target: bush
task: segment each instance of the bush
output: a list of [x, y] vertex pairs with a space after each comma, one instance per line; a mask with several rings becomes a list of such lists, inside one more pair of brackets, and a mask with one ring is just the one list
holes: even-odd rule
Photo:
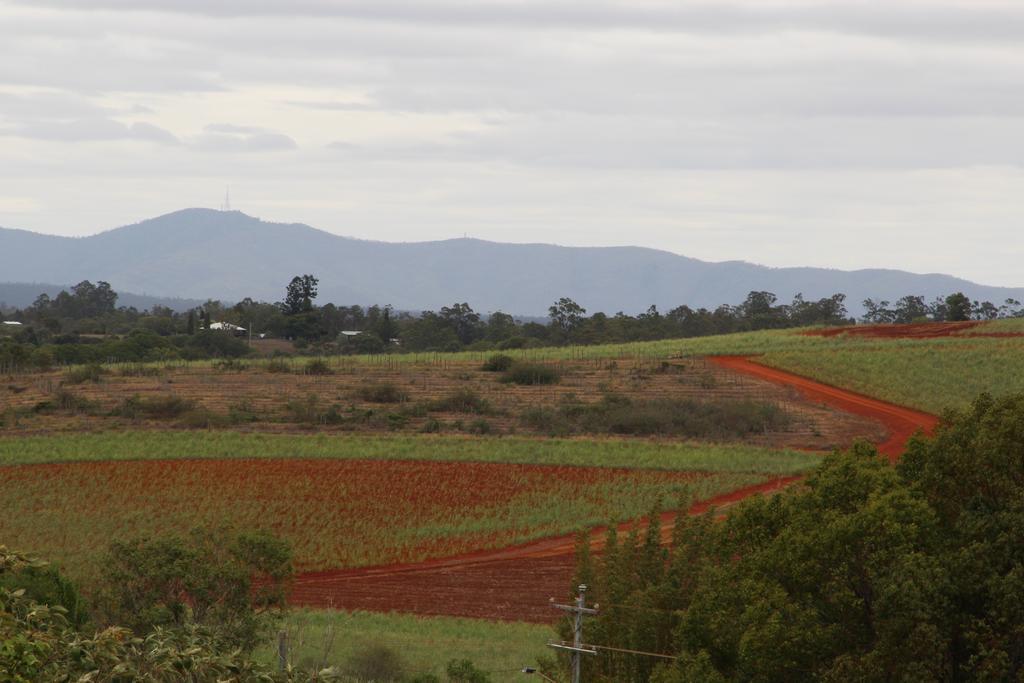
[[445, 397], [434, 401], [430, 405], [431, 410], [446, 412], [481, 414], [488, 414], [492, 412], [492, 408], [487, 400], [481, 397], [472, 390], [467, 388], [457, 390]]
[[221, 360], [214, 363], [214, 368], [220, 371], [240, 372], [245, 370], [249, 367], [245, 362], [234, 358], [227, 359]]
[[75, 367], [70, 369], [64, 379], [65, 384], [81, 384], [87, 382], [98, 383], [103, 375], [106, 374], [106, 370], [98, 364], [91, 364], [83, 366]]
[[184, 538], [176, 535], [140, 538], [114, 542], [101, 566], [104, 582], [109, 592], [101, 604], [111, 622], [124, 624], [141, 635], [155, 627], [180, 628], [190, 625], [204, 626], [217, 634], [225, 645], [248, 651], [258, 644], [273, 618], [270, 608], [283, 607], [285, 602], [285, 584], [292, 575], [291, 551], [287, 543], [261, 532], [236, 533], [226, 528], [196, 528]]
[[486, 420], [482, 418], [478, 418], [469, 423], [467, 430], [470, 433], [480, 435], [486, 435], [492, 433], [492, 425]]
[[120, 406], [115, 410], [114, 414], [133, 419], [141, 418], [160, 419], [170, 419], [179, 417], [196, 408], [196, 402], [192, 400], [173, 395], [148, 398], [141, 398], [138, 394], [124, 400]]
[[373, 644], [351, 655], [343, 668], [346, 674], [359, 681], [371, 681], [375, 683], [388, 683], [403, 680], [404, 665], [398, 653], [394, 650], [382, 644]]
[[95, 402], [86, 399], [66, 389], [62, 388], [55, 391], [53, 403], [57, 408], [75, 413], [90, 413], [96, 410], [97, 406]]
[[481, 370], [489, 372], [503, 372], [509, 369], [514, 364], [514, 360], [512, 357], [502, 354], [496, 354], [489, 357], [483, 364]]
[[132, 363], [122, 367], [118, 371], [119, 375], [125, 377], [152, 377], [161, 375], [161, 370], [159, 367], [147, 365], [142, 363]]
[[337, 405], [323, 406], [317, 394], [311, 394], [303, 399], [294, 399], [286, 402], [286, 409], [294, 421], [307, 424], [317, 425], [340, 424], [346, 419], [341, 414]]
[[267, 362], [264, 367], [265, 371], [269, 373], [291, 373], [291, 365], [283, 359], [276, 358]]
[[435, 418], [430, 418], [425, 421], [419, 431], [422, 433], [439, 433], [442, 428], [441, 422]]
[[547, 385], [559, 383], [561, 377], [559, 372], [555, 367], [532, 363], [514, 363], [502, 377], [500, 381], [522, 385]]
[[678, 435], [697, 438], [733, 438], [768, 431], [776, 431], [786, 427], [790, 421], [789, 415], [773, 404], [755, 401], [701, 401], [673, 399], [660, 399], [633, 402], [611, 395], [600, 403], [586, 408], [581, 414], [581, 423], [585, 431], [629, 435]]
[[409, 397], [407, 392], [392, 384], [388, 383], [375, 383], [362, 386], [357, 390], [357, 394], [362, 400], [374, 403], [399, 403], [407, 401]]
[[205, 429], [224, 426], [228, 423], [229, 419], [225, 416], [214, 412], [204, 408], [195, 408], [182, 414], [179, 421], [183, 427], [194, 429]]
[[531, 430], [553, 436], [562, 436], [575, 433], [614, 434], [641, 436], [677, 436], [724, 439], [743, 437], [751, 434], [785, 429], [792, 419], [786, 412], [772, 404], [754, 401], [697, 401], [686, 399], [661, 399], [634, 401], [619, 394], [607, 394], [599, 403], [588, 404], [572, 401], [563, 403], [557, 407], [537, 406], [526, 409], [519, 416], [519, 422]]
[[329, 375], [333, 373], [327, 362], [321, 358], [316, 358], [308, 361], [303, 368], [303, 373], [309, 375]]
[[260, 420], [251, 401], [247, 399], [242, 400], [229, 406], [227, 420], [232, 424], [238, 424], [256, 422]]
[[82, 627], [87, 622], [89, 617], [86, 605], [74, 584], [55, 567], [42, 564], [29, 564], [14, 571], [0, 574], [0, 588], [13, 592], [23, 590], [25, 598], [41, 604], [64, 608], [64, 615], [73, 626]]
[[565, 436], [573, 431], [571, 423], [561, 411], [547, 406], [536, 406], [527, 409], [520, 414], [519, 419], [522, 424], [531, 430], [553, 436]]

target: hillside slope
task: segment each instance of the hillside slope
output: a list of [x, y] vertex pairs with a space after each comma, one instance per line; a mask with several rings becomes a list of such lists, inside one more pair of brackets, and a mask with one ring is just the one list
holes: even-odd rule
[[534, 244], [505, 244], [468, 239], [415, 243], [386, 243], [342, 237], [304, 225], [269, 223], [239, 212], [188, 209], [84, 238], [58, 237], [0, 228], [0, 282], [76, 282], [83, 279], [106, 280], [119, 290], [166, 296], [233, 301], [247, 296], [268, 300], [280, 300], [286, 282], [295, 274], [312, 273], [320, 278], [320, 300], [346, 304], [389, 303], [402, 310], [432, 309], [464, 300], [480, 311], [502, 310], [523, 314], [543, 314], [554, 299], [569, 295], [591, 311], [637, 313], [653, 303], [663, 310], [682, 304], [708, 307], [741, 301], [750, 290], [769, 290], [787, 300], [799, 291], [808, 299], [846, 292], [851, 311], [859, 312], [859, 302], [868, 297], [892, 299], [915, 293], [930, 299], [959, 290], [973, 297], [1000, 303], [1008, 297], [1024, 299], [1024, 289], [988, 287], [945, 275], [919, 275], [893, 270], [842, 271], [816, 268], [770, 268], [743, 262], [710, 263], [654, 249], [634, 247], [587, 248]]

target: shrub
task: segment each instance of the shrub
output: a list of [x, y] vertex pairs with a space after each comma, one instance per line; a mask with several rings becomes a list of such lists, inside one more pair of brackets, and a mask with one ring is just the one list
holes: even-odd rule
[[489, 357], [483, 364], [481, 370], [489, 372], [503, 372], [509, 369], [514, 364], [514, 360], [512, 357], [502, 354], [496, 354]]
[[430, 408], [434, 411], [479, 414], [488, 414], [493, 412], [489, 402], [470, 389], [463, 388], [455, 391], [443, 398], [435, 400], [430, 404]]
[[303, 373], [309, 375], [329, 375], [333, 373], [327, 362], [321, 358], [316, 358], [308, 361], [303, 368]]
[[345, 418], [341, 414], [337, 405], [323, 406], [317, 394], [311, 394], [303, 399], [294, 399], [287, 402], [286, 409], [294, 421], [309, 424], [341, 424]]
[[555, 367], [532, 363], [514, 363], [502, 377], [500, 381], [522, 385], [547, 385], [559, 383], [561, 377], [559, 372]]
[[392, 384], [388, 383], [374, 383], [359, 387], [357, 394], [362, 400], [374, 403], [399, 403], [407, 401], [409, 397], [407, 392]]
[[264, 366], [265, 371], [269, 373], [291, 373], [291, 365], [286, 361], [278, 357], [267, 362]]
[[227, 371], [240, 372], [246, 370], [249, 366], [244, 362], [234, 358], [230, 358], [218, 361], [214, 364], [214, 368], [220, 371]]
[[75, 413], [89, 413], [94, 411], [97, 407], [95, 403], [84, 398], [66, 389], [62, 388], [56, 391], [54, 395], [54, 404], [57, 408]]
[[173, 395], [148, 398], [141, 398], [138, 394], [124, 400], [120, 406], [115, 410], [114, 414], [133, 419], [141, 418], [160, 419], [169, 419], [176, 418], [192, 410], [196, 407], [195, 401]]
[[439, 433], [442, 428], [441, 422], [435, 418], [428, 418], [419, 430], [422, 433]]
[[228, 422], [235, 424], [249, 423], [258, 421], [259, 418], [251, 401], [247, 399], [242, 400], [229, 406], [227, 418]]
[[478, 418], [469, 423], [467, 430], [470, 433], [480, 435], [486, 435], [492, 433], [492, 425], [486, 420], [482, 418]]
[[520, 414], [519, 419], [522, 424], [533, 431], [544, 433], [550, 436], [563, 436], [572, 432], [572, 425], [562, 411], [547, 406], [535, 406], [525, 410]]
[[357, 680], [378, 683], [388, 683], [402, 680], [404, 676], [404, 664], [396, 651], [382, 644], [373, 644], [351, 655], [343, 668], [348, 675]]
[[64, 610], [63, 614], [70, 624], [76, 627], [83, 627], [88, 620], [88, 612], [84, 601], [74, 584], [55, 567], [43, 564], [26, 564], [15, 571], [7, 572], [0, 572], [0, 589], [11, 591], [24, 591], [23, 597], [40, 604], [60, 607]]
[[229, 422], [227, 417], [204, 408], [199, 407], [188, 411], [182, 414], [179, 421], [183, 427], [194, 429], [205, 429], [223, 426]]
[[98, 364], [91, 364], [83, 366], [75, 367], [70, 369], [65, 377], [64, 382], [67, 384], [81, 384], [87, 382], [97, 383], [106, 372], [104, 368]]
[[161, 369], [157, 367], [148, 365], [141, 363], [132, 363], [122, 367], [118, 370], [118, 374], [125, 377], [152, 377], [161, 375]]

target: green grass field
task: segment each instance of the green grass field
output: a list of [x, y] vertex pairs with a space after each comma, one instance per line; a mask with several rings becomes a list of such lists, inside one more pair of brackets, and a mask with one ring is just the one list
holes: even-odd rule
[[963, 408], [982, 392], [1002, 395], [1024, 391], [1024, 339], [978, 338], [952, 338], [942, 339], [889, 342], [874, 340], [869, 344], [852, 344], [835, 348], [818, 348], [769, 352], [759, 360], [763, 363], [800, 374], [833, 385], [867, 394], [874, 397], [937, 414], [947, 409]]
[[818, 462], [818, 455], [801, 452], [740, 445], [713, 445], [681, 442], [614, 439], [556, 439], [513, 437], [350, 435], [337, 436], [320, 434], [287, 435], [222, 431], [173, 431], [137, 430], [10, 437], [0, 437], [0, 465], [87, 461], [200, 458], [205, 459], [242, 458], [309, 458], [426, 460], [639, 468], [717, 472], [754, 472], [778, 475], [796, 474], [808, 470]]
[[[555, 636], [553, 629], [542, 625], [444, 617], [420, 617], [408, 615], [320, 610], [292, 610], [281, 628], [288, 633], [292, 664], [311, 667], [336, 666], [344, 672], [353, 656], [375, 645], [382, 645], [397, 653], [403, 670], [409, 676], [431, 672], [443, 679], [446, 663], [453, 659], [470, 659], [478, 668], [488, 672], [494, 682], [531, 680], [520, 673], [523, 666], [536, 664], [539, 657], [551, 656], [551, 650], [544, 645]], [[257, 659], [269, 664], [276, 663], [276, 648], [268, 645], [256, 652]]]

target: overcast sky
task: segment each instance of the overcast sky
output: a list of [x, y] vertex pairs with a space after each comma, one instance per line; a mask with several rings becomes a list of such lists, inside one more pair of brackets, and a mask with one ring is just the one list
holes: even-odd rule
[[448, 2], [375, 0], [0, 0], [0, 226], [81, 236], [190, 206], [218, 207], [229, 184], [233, 207], [268, 220], [306, 223], [339, 234], [397, 242], [469, 236], [499, 241], [650, 246], [708, 260], [739, 259], [776, 266], [883, 267], [956, 274], [987, 284], [1024, 286], [1024, 2], [979, 0], [670, 1], [530, 0]]

